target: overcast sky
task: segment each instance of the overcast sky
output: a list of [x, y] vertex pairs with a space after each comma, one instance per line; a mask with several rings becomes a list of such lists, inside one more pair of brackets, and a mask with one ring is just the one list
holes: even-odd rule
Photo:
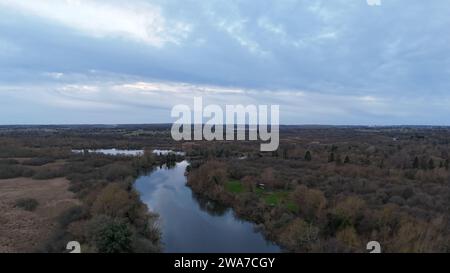
[[450, 125], [450, 2], [446, 0], [381, 0], [381, 6], [369, 6], [365, 0], [285, 0], [281, 1], [191, 0], [120, 1], [46, 0], [0, 0], [0, 124], [140, 123], [173, 122], [169, 112], [176, 103], [193, 104], [193, 96], [203, 96], [205, 103], [230, 104], [280, 104], [281, 124], [365, 124], [370, 125], [415, 124]]

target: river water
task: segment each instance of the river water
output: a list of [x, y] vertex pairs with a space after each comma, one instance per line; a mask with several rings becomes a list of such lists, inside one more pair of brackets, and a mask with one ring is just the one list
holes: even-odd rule
[[186, 178], [184, 174], [188, 162], [184, 161], [171, 168], [161, 167], [139, 177], [135, 183], [135, 188], [141, 194], [141, 199], [150, 209], [160, 215], [160, 225], [162, 233], [162, 240], [164, 247], [164, 252], [173, 253], [198, 253], [207, 252], [219, 253], [223, 252], [240, 253], [254, 252], [259, 253], [265, 253], [280, 252], [280, 247], [266, 240], [262, 234], [255, 230], [253, 223], [239, 219], [234, 215], [233, 210], [222, 206], [214, 202], [200, 198], [193, 193], [190, 188], [186, 186]]

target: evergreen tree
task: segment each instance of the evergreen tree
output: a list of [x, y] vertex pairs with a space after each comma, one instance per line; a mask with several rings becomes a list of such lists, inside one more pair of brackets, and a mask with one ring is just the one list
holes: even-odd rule
[[417, 156], [416, 156], [413, 162], [413, 167], [414, 169], [418, 169], [419, 167], [419, 160]]
[[344, 160], [344, 164], [350, 163], [350, 159], [348, 155], [347, 155]]
[[337, 165], [338, 165], [342, 164], [342, 160], [340, 155], [339, 153], [336, 157], [336, 161], [335, 161]]
[[304, 157], [306, 161], [311, 161], [312, 159], [312, 157], [310, 151], [308, 151], [310, 150], [306, 151], [305, 156], [306, 157]]
[[432, 159], [431, 158], [428, 162], [428, 169], [432, 170], [433, 169], [435, 168], [434, 160]]
[[381, 159], [380, 164], [379, 162], [379, 167], [380, 169], [384, 168], [384, 159]]
[[333, 152], [331, 153], [330, 153], [328, 158], [328, 162], [334, 162], [335, 160], [335, 156]]

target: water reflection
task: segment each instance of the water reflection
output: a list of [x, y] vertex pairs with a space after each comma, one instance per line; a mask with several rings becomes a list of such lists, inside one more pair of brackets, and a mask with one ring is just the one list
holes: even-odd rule
[[[131, 150], [129, 149], [120, 149], [112, 148], [110, 149], [74, 149], [73, 148], [72, 153], [81, 154], [86, 154], [90, 153], [107, 155], [118, 156], [140, 156], [144, 154], [146, 152], [142, 149]], [[155, 149], [151, 151], [153, 154], [161, 156], [173, 155], [174, 156], [184, 156], [185, 154], [184, 152], [180, 152], [171, 150], [165, 150]]]
[[154, 154], [166, 156], [164, 155], [167, 155], [171, 154], [183, 156], [186, 154], [183, 152], [176, 151], [170, 150], [166, 150], [156, 149], [152, 151]]
[[188, 164], [185, 160], [169, 168], [165, 166], [157, 169], [150, 173], [139, 177], [135, 183], [135, 187], [141, 195], [143, 202], [147, 204], [150, 209], [160, 214], [163, 244], [166, 252], [219, 252], [280, 252], [279, 247], [268, 241], [258, 232], [254, 228], [254, 224], [240, 219], [235, 216], [232, 210], [194, 194], [186, 184], [185, 170]]
[[207, 212], [211, 215], [216, 216], [223, 216], [230, 208], [220, 203], [201, 196], [193, 192], [192, 193], [192, 198], [198, 202], [199, 208], [203, 211]]
[[144, 150], [129, 150], [117, 149], [114, 148], [110, 149], [90, 149], [72, 150], [72, 153], [82, 154], [86, 154], [90, 153], [107, 155], [118, 156], [118, 155], [123, 156], [139, 156], [144, 154]]

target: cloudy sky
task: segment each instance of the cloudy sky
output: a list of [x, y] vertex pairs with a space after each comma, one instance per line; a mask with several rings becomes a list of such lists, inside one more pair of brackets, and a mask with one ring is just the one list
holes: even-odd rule
[[194, 0], [117, 1], [73, 0], [0, 0], [0, 124], [137, 123], [173, 122], [169, 112], [176, 103], [193, 104], [193, 96], [202, 96], [206, 103], [229, 104], [280, 104], [281, 124], [419, 124], [450, 125], [450, 2], [446, 0], [381, 0], [381, 6], [369, 6], [365, 0], [286, 0], [282, 1]]

